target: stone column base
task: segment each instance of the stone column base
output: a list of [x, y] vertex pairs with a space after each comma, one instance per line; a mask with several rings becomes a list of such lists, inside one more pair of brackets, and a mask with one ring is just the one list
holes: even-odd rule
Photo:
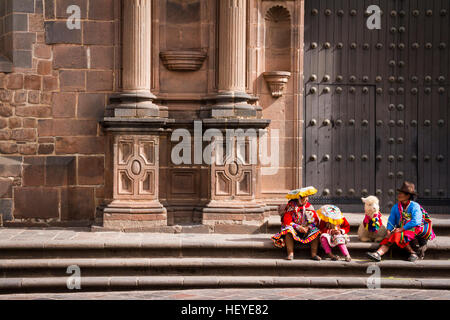
[[103, 228], [121, 231], [143, 231], [157, 227], [162, 227], [167, 226], [167, 210], [157, 201], [116, 201], [118, 200], [112, 202], [103, 209]]
[[267, 225], [269, 217], [265, 204], [254, 201], [239, 201], [231, 200], [227, 201], [214, 200], [202, 209], [202, 224], [212, 226], [214, 230], [214, 233], [234, 233], [238, 234], [243, 233], [265, 233], [267, 230]]
[[205, 119], [209, 118], [213, 119], [236, 118], [262, 118], [262, 107], [257, 105], [251, 104], [256, 102], [257, 98], [242, 92], [223, 92], [207, 97], [211, 104], [201, 109], [200, 116]]
[[146, 118], [168, 118], [168, 111], [167, 107], [161, 107], [155, 104], [153, 101], [156, 97], [152, 93], [132, 92], [124, 92], [117, 94], [111, 95], [110, 100], [110, 105], [107, 106], [105, 112], [105, 117], [110, 117], [125, 118], [129, 117]]

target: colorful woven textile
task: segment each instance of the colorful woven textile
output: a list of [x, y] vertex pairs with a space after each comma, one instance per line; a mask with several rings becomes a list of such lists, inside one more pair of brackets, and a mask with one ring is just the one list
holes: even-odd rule
[[276, 234], [271, 238], [273, 241], [275, 246], [282, 248], [285, 246], [285, 242], [284, 238], [288, 233], [292, 234], [294, 240], [300, 243], [305, 244], [309, 243], [315, 239], [320, 235], [320, 232], [318, 228], [314, 226], [313, 227], [309, 229], [308, 233], [304, 234], [299, 232], [292, 226], [289, 226], [285, 228], [280, 232]]
[[339, 208], [333, 205], [323, 205], [317, 212], [318, 215], [322, 221], [328, 222], [334, 225], [339, 225], [343, 223], [343, 219], [344, 217], [342, 213]]
[[[315, 239], [320, 235], [320, 231], [318, 227], [319, 221], [313, 207], [310, 203], [306, 203], [304, 206], [300, 205], [298, 200], [290, 200], [286, 206], [282, 221], [281, 231], [273, 236], [271, 238], [276, 246], [281, 248], [285, 246], [285, 237], [288, 233], [292, 234], [294, 240], [300, 243], [305, 244], [309, 243]], [[307, 233], [302, 233], [297, 230], [301, 227], [307, 228]]]
[[364, 219], [363, 221], [365, 229], [369, 231], [370, 232], [378, 232], [379, 228], [383, 225], [382, 221], [382, 217], [381, 213], [377, 213], [372, 217], [371, 217], [366, 214]]
[[[389, 236], [380, 242], [380, 245], [384, 245], [388, 244], [390, 245], [395, 243], [399, 248], [405, 248], [414, 238], [419, 237], [425, 240], [431, 240], [435, 239], [435, 235], [432, 229], [432, 223], [428, 213], [421, 207], [422, 215], [422, 224], [402, 232], [391, 233]], [[400, 227], [402, 227], [408, 223], [411, 219], [411, 214], [407, 212], [408, 207], [404, 209], [399, 202], [398, 209], [401, 214]]]
[[290, 200], [294, 199], [298, 199], [301, 197], [305, 197], [313, 195], [316, 193], [317, 193], [317, 189], [313, 188], [315, 187], [309, 186], [311, 187], [307, 187], [299, 189], [291, 190], [286, 196], [286, 198]]

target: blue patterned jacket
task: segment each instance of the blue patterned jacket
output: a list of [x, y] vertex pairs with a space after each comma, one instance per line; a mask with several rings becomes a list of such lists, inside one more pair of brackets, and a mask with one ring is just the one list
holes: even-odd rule
[[[422, 224], [422, 212], [420, 206], [417, 202], [411, 201], [409, 206], [407, 210], [409, 220], [403, 227], [404, 230], [408, 230]], [[399, 205], [398, 203], [392, 207], [390, 215], [388, 221], [387, 228], [390, 232], [395, 228], [400, 227], [401, 223], [402, 214], [399, 210]]]

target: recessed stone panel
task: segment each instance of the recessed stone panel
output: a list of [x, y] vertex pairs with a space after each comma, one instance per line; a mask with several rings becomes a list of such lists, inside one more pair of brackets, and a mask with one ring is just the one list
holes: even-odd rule
[[238, 181], [237, 186], [236, 194], [239, 195], [247, 195], [245, 196], [251, 195], [251, 188], [252, 190], [251, 181], [251, 172], [244, 172], [241, 181]]
[[192, 195], [197, 193], [196, 182], [196, 176], [194, 172], [184, 171], [176, 171], [171, 173], [171, 194], [176, 197], [178, 195]]
[[232, 186], [231, 181], [225, 174], [225, 172], [219, 171], [217, 173], [216, 171], [215, 187], [216, 195], [225, 196], [230, 196], [232, 192]]
[[39, 218], [43, 219], [54, 218], [59, 218], [59, 196], [58, 189], [56, 188], [33, 187], [27, 188], [21, 187], [23, 188], [15, 188], [14, 193], [14, 216], [16, 219], [33, 218]]

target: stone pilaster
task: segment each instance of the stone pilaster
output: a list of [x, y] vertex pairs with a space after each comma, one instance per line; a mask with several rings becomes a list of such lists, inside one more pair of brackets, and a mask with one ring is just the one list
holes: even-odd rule
[[164, 121], [154, 121], [150, 122], [145, 119], [138, 119], [142, 121], [126, 121], [119, 119], [105, 119], [103, 125], [108, 134], [108, 157], [106, 167], [106, 196], [113, 199], [103, 210], [103, 226], [107, 229], [144, 231], [167, 225], [167, 211], [159, 201], [159, 154], [160, 128], [164, 126]]
[[218, 87], [219, 93], [236, 92], [245, 93], [246, 85], [246, 24], [247, 0], [220, 0], [219, 47], [219, 78]]
[[[263, 201], [257, 198], [260, 181], [260, 172], [261, 168], [259, 148], [260, 132], [270, 124], [270, 120], [258, 119], [205, 119], [203, 124], [207, 127], [222, 131], [222, 137], [216, 138], [216, 147], [209, 170], [210, 180], [210, 201], [202, 210], [202, 223], [210, 226], [218, 233], [243, 233], [264, 232], [269, 215], [268, 209]], [[231, 152], [226, 152], [229, 145]]]
[[151, 0], [131, 0], [123, 2], [123, 72], [122, 76], [123, 86], [123, 91], [129, 93], [136, 93], [140, 92], [150, 94], [151, 90], [151, 34], [152, 30], [151, 25]]
[[[218, 73], [218, 92], [210, 109], [210, 114], [202, 123], [208, 127], [220, 130], [225, 138], [221, 143], [237, 146], [238, 141], [243, 144], [243, 150], [240, 157], [236, 152], [222, 162], [220, 156], [213, 161], [209, 170], [210, 174], [210, 202], [202, 209], [202, 223], [214, 227], [215, 232], [241, 232], [250, 233], [264, 230], [268, 216], [265, 204], [257, 199], [257, 186], [259, 182], [260, 163], [258, 158], [259, 130], [265, 128], [270, 124], [269, 120], [261, 119], [261, 107], [250, 104], [252, 97], [246, 93], [246, 85], [247, 63], [246, 55], [247, 47], [247, 0], [221, 0], [219, 16], [219, 50]], [[231, 130], [240, 137], [228, 136]], [[251, 138], [252, 132], [256, 134]]]
[[159, 107], [152, 102], [155, 98], [151, 91], [151, 69], [152, 61], [151, 57], [152, 21], [152, 0], [128, 0], [123, 2], [122, 39], [123, 37], [122, 62], [123, 69], [122, 74], [122, 93], [112, 96], [110, 100], [111, 104], [107, 109], [107, 116], [122, 117], [154, 117], [167, 116], [167, 111], [161, 111]]
[[163, 226], [167, 226], [167, 211], [159, 201], [159, 140], [169, 122], [167, 108], [163, 109], [152, 103], [155, 98], [151, 91], [151, 82], [152, 48], [151, 43], [152, 27], [152, 0], [123, 0], [123, 19], [122, 23], [123, 45], [122, 64], [123, 68], [122, 77], [122, 92], [111, 97], [102, 124], [104, 130], [107, 134], [107, 157], [105, 175], [106, 179], [105, 186], [106, 198], [111, 200], [103, 210], [103, 226], [108, 229], [129, 230], [151, 230]]
[[218, 2], [220, 6], [219, 21], [219, 51], [218, 74], [218, 93], [214, 98], [214, 103], [211, 107], [209, 117], [214, 118], [220, 118], [241, 117], [249, 118], [257, 116], [257, 111], [261, 108], [248, 104], [252, 97], [246, 93], [246, 72], [247, 68], [246, 53], [246, 36], [247, 0], [222, 0]]

